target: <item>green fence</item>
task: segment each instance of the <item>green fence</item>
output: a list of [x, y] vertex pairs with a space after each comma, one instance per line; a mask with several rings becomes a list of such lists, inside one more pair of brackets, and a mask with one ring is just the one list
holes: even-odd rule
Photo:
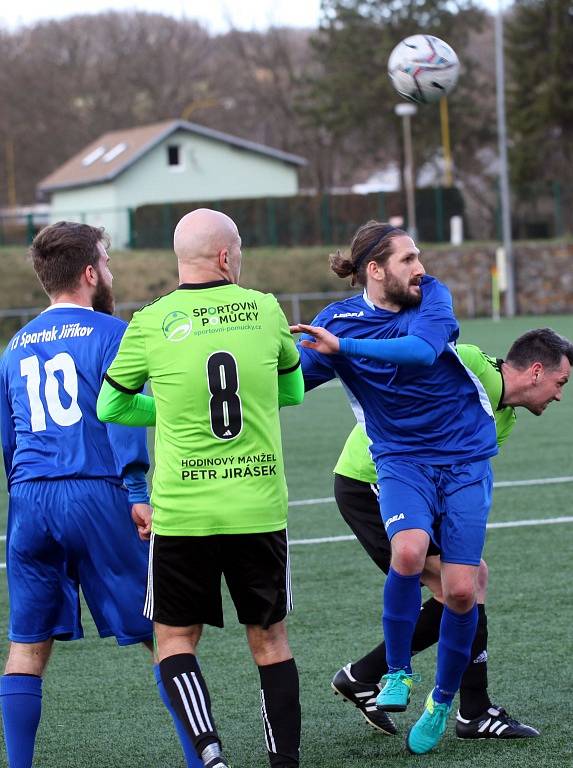
[[0, 245], [16, 245], [29, 244], [39, 229], [48, 222], [45, 216], [40, 217], [30, 213], [23, 215], [0, 214]]
[[[521, 240], [560, 238], [573, 232], [573, 185], [556, 181], [527, 184], [511, 190], [511, 217], [512, 235], [514, 239]], [[498, 201], [496, 213], [496, 232], [498, 239], [501, 239], [501, 208], [498, 194]]]
[[[204, 206], [224, 211], [236, 221], [244, 242], [250, 246], [273, 246], [316, 245], [348, 242], [358, 227], [369, 219], [385, 219], [403, 215], [405, 207], [401, 193], [375, 193], [366, 195], [350, 194], [283, 197], [212, 201], [191, 201], [143, 206], [136, 209], [132, 218], [134, 246], [140, 248], [158, 248], [171, 247], [173, 231], [178, 220], [191, 209]], [[449, 222], [452, 215], [463, 216], [464, 208], [462, 194], [455, 188], [417, 189], [416, 196], [416, 213], [419, 238], [427, 242], [449, 241]]]
[[[58, 212], [57, 217], [106, 227], [116, 248], [171, 248], [174, 226], [187, 211], [202, 206], [223, 210], [237, 222], [245, 244], [249, 246], [296, 246], [347, 243], [359, 225], [370, 219], [386, 220], [406, 214], [405, 200], [401, 192], [390, 193], [301, 195], [292, 197], [177, 202], [141, 206], [137, 208], [109, 208], [86, 211], [74, 210]], [[554, 182], [527, 185], [511, 191], [512, 232], [515, 239], [537, 239], [560, 238], [573, 232], [573, 184]], [[464, 239], [501, 239], [499, 206], [489, 225], [480, 225], [479, 231], [474, 231], [465, 214], [464, 198], [460, 188], [418, 188], [415, 195], [417, 227], [419, 240], [428, 243], [450, 241], [450, 217], [461, 215], [464, 219]], [[48, 222], [48, 215], [0, 213], [0, 245], [28, 245], [38, 230]]]

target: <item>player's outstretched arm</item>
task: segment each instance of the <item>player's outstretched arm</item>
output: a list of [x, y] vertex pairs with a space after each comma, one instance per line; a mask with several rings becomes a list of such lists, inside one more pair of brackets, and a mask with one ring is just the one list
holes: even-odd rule
[[324, 328], [317, 326], [302, 324], [289, 326], [290, 333], [304, 333], [313, 337], [313, 339], [301, 339], [298, 343], [302, 346], [323, 354], [336, 354], [339, 350], [339, 338]]
[[393, 339], [361, 339], [338, 337], [321, 327], [300, 324], [291, 328], [291, 332], [302, 332], [312, 336], [314, 340], [304, 339], [300, 341], [301, 345], [323, 354], [341, 354], [353, 357], [363, 357], [382, 362], [423, 366], [430, 366], [436, 361], [436, 352], [430, 343], [415, 335], [410, 335]]
[[104, 422], [113, 422], [131, 426], [154, 426], [156, 414], [154, 398], [140, 393], [128, 394], [117, 389], [104, 380], [97, 402], [97, 417]]

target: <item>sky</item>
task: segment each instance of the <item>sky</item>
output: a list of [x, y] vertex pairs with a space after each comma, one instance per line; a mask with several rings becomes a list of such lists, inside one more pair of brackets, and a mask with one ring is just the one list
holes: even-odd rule
[[[314, 28], [318, 25], [320, 0], [206, 0], [132, 0], [54, 0], [50, 3], [40, 0], [22, 0], [11, 2], [4, 1], [0, 7], [0, 25], [12, 29], [46, 19], [59, 19], [79, 13], [96, 13], [107, 10], [132, 10], [157, 11], [181, 18], [195, 19], [202, 22], [213, 33], [223, 32], [231, 26], [243, 29], [263, 29], [272, 25]], [[481, 0], [482, 4], [494, 11], [497, 7], [498, 0]], [[508, 5], [511, 0], [503, 0], [503, 5]]]

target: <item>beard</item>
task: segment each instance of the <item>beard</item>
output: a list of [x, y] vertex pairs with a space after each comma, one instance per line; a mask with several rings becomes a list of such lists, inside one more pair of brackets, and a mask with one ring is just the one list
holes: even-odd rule
[[92, 305], [94, 310], [110, 315], [113, 315], [115, 308], [115, 301], [111, 287], [104, 283], [100, 274], [100, 278], [94, 294], [92, 298]]
[[385, 298], [393, 303], [398, 305], [402, 308], [410, 308], [418, 306], [422, 301], [421, 291], [417, 294], [411, 292], [410, 289], [413, 286], [419, 286], [420, 280], [410, 282], [405, 287], [392, 273], [387, 273], [383, 283]]

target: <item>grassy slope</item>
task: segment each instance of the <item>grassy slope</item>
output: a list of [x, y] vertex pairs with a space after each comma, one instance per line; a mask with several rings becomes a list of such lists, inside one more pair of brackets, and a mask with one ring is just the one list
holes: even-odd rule
[[[329, 271], [327, 256], [334, 248], [325, 247], [307, 248], [271, 248], [243, 249], [242, 285], [253, 288], [278, 293], [313, 291], [344, 290], [346, 284]], [[176, 259], [170, 251], [112, 251], [111, 267], [114, 274], [114, 289], [119, 302], [146, 301], [171, 290], [177, 285]], [[45, 305], [46, 298], [36, 278], [24, 248], [10, 247], [0, 247], [0, 261], [3, 277], [0, 287], [0, 308], [6, 308]]]

